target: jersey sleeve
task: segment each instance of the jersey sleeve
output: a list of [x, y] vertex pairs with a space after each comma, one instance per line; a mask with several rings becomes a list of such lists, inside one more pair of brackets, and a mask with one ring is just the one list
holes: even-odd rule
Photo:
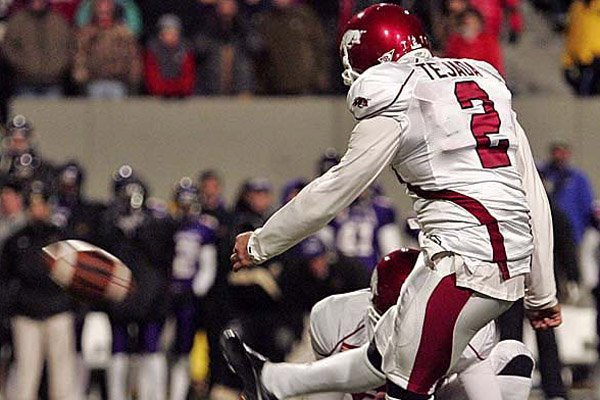
[[525, 307], [529, 309], [540, 309], [553, 306], [558, 302], [556, 296], [556, 287], [554, 273], [553, 244], [553, 234], [551, 212], [545, 189], [536, 168], [527, 137], [513, 113], [513, 120], [516, 130], [518, 141], [517, 167], [522, 177], [523, 187], [531, 214], [531, 222], [534, 241], [534, 251], [532, 257], [531, 271], [526, 278]]
[[254, 231], [249, 240], [248, 252], [254, 263], [260, 264], [290, 248], [308, 236], [315, 233], [329, 222], [343, 209], [349, 206], [364, 190], [368, 188], [386, 166], [388, 166], [398, 151], [402, 128], [400, 123], [390, 118], [376, 117], [359, 122], [355, 127], [349, 140], [348, 148], [340, 163], [309, 184], [293, 199], [272, 216], [263, 227]]
[[347, 100], [348, 107], [350, 111], [357, 120], [364, 120], [378, 115], [389, 116], [395, 118], [408, 108], [408, 104], [410, 100], [410, 84], [413, 80], [414, 70], [408, 65], [397, 63], [385, 63], [373, 67], [364, 72], [359, 78], [351, 87], [348, 93]]

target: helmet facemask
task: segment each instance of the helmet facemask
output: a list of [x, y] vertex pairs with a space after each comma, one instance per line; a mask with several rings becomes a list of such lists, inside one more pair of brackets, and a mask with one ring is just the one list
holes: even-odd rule
[[341, 75], [343, 80], [344, 85], [351, 86], [361, 74], [355, 71], [354, 71], [350, 63], [348, 50], [349, 46], [342, 42], [340, 49], [342, 59], [342, 63], [344, 70]]
[[356, 30], [352, 29], [346, 31], [343, 36], [340, 43], [340, 55], [342, 59], [342, 63], [344, 70], [342, 73], [342, 77], [343, 81], [346, 86], [351, 86], [354, 82], [361, 74], [355, 70], [354, 70], [350, 62], [349, 49], [354, 46], [360, 44], [360, 39], [364, 31]]

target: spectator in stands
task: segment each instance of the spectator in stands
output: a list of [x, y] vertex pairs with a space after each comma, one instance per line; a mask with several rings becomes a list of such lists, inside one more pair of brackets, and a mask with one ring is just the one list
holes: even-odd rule
[[[115, 0], [115, 4], [122, 10], [122, 14], [123, 21], [133, 35], [137, 37], [141, 35], [143, 28], [142, 19], [140, 11], [134, 0]], [[95, 7], [96, 0], [83, 0], [77, 11], [75, 19], [76, 24], [79, 28], [83, 28], [93, 22], [96, 10], [96, 5]]]
[[445, 0], [442, 5], [441, 17], [438, 24], [435, 24], [432, 28], [433, 37], [437, 48], [443, 49], [449, 35], [454, 34], [460, 31], [460, 15], [470, 8], [469, 0]]
[[49, 397], [53, 399], [72, 399], [75, 392], [75, 353], [73, 303], [72, 298], [52, 281], [40, 253], [42, 247], [63, 238], [62, 232], [50, 223], [49, 188], [37, 180], [28, 196], [30, 222], [7, 240], [1, 254], [0, 282], [2, 286], [0, 292], [9, 293], [15, 362], [15, 392], [6, 397], [13, 399], [36, 399], [45, 361], [48, 367]]
[[6, 27], [6, 21], [10, 15], [11, 7], [13, 0], [0, 0], [0, 42], [2, 42], [4, 35]]
[[520, 0], [470, 0], [471, 6], [482, 14], [484, 22], [484, 31], [499, 39], [502, 29], [503, 21], [507, 18], [509, 25], [508, 29], [509, 35], [509, 42], [514, 43], [517, 41], [523, 29], [523, 19], [520, 10]]
[[[558, 32], [562, 31], [566, 28], [569, 19], [568, 14], [569, 8], [573, 2], [573, 0], [549, 0], [551, 10], [552, 14], [552, 19], [554, 23], [554, 30]], [[534, 4], [537, 3], [543, 3], [539, 0], [534, 0]]]
[[[5, 124], [8, 118], [9, 111], [8, 108], [11, 91], [11, 86], [10, 67], [6, 58], [2, 51], [0, 51], [0, 124]], [[2, 48], [6, 30], [8, 24], [7, 21], [9, 14], [9, 7], [12, 0], [0, 0], [0, 49]]]
[[147, 47], [145, 62], [145, 75], [146, 87], [150, 95], [168, 97], [186, 97], [192, 94], [195, 85], [196, 71], [195, 61], [191, 46], [181, 34], [181, 20], [173, 14], [166, 14], [159, 19], [159, 34], [151, 40]]
[[272, 6], [270, 0], [241, 0], [239, 4], [240, 4], [241, 12], [243, 16], [251, 20], [258, 14], [265, 11], [269, 10]]
[[143, 22], [143, 33], [142, 37], [144, 44], [157, 33], [156, 28], [161, 17], [166, 14], [172, 14], [178, 17], [181, 22], [183, 36], [189, 38], [193, 38], [200, 27], [200, 21], [202, 14], [199, 10], [200, 6], [197, 0], [179, 0], [175, 1], [155, 0], [144, 0], [141, 4], [140, 10]]
[[565, 213], [571, 225], [574, 242], [578, 247], [585, 231], [591, 225], [593, 216], [593, 189], [587, 175], [582, 171], [572, 166], [571, 161], [572, 155], [570, 145], [563, 141], [555, 141], [550, 146], [550, 161], [541, 167], [540, 172], [548, 191], [549, 196], [556, 207]]
[[569, 20], [565, 48], [563, 56], [563, 65], [567, 81], [573, 88], [576, 94], [583, 96], [587, 96], [600, 94], [600, 0], [578, 0], [573, 3], [569, 12]]
[[32, 124], [22, 115], [17, 115], [11, 119], [7, 125], [3, 149], [0, 155], [0, 174], [8, 176], [18, 181], [24, 188], [24, 190], [28, 190], [31, 182], [37, 180], [44, 182], [47, 185], [51, 185], [55, 174], [55, 169], [52, 164], [43, 158], [34, 147], [33, 142], [35, 134]]
[[104, 98], [117, 99], [125, 97], [129, 90], [134, 90], [139, 84], [141, 77], [141, 63], [139, 51], [136, 39], [120, 18], [121, 10], [113, 0], [94, 0], [94, 16], [91, 23], [81, 29], [78, 35], [77, 46], [73, 76], [77, 83], [85, 85], [88, 96], [95, 98]]
[[474, 9], [468, 9], [459, 16], [459, 26], [457, 32], [450, 34], [447, 40], [445, 48], [445, 56], [457, 58], [470, 58], [488, 62], [493, 66], [502, 74], [504, 74], [504, 70], [500, 45], [498, 37], [484, 31], [483, 24], [483, 18], [479, 12]]
[[18, 12], [9, 19], [3, 49], [5, 56], [14, 72], [15, 93], [20, 96], [39, 97], [60, 97], [63, 92], [61, 85], [67, 71], [71, 64], [73, 47], [73, 40], [72, 33], [66, 21], [60, 16], [49, 9], [48, 0], [29, 0], [27, 8]]
[[[73, 25], [76, 10], [78, 9], [81, 0], [48, 0], [49, 8], [56, 13], [62, 16], [69, 24], [69, 25]], [[18, 11], [26, 7], [29, 0], [3, 0], [8, 3], [12, 2], [12, 6], [10, 8], [10, 12], [13, 13]], [[0, 4], [2, 1], [0, 0]]]
[[239, 12], [236, 0], [218, 0], [213, 8], [206, 9], [201, 28], [195, 39], [195, 46], [198, 57], [198, 78], [197, 93], [203, 95], [210, 94], [249, 94], [255, 91], [255, 73], [252, 58], [261, 49], [261, 42], [249, 24]]
[[292, 0], [273, 0], [274, 9], [266, 12], [258, 17], [257, 26], [265, 41], [266, 51], [265, 55], [260, 58], [259, 71], [263, 91], [269, 94], [286, 95], [319, 93], [327, 90], [329, 85], [329, 72], [330, 64], [326, 38], [323, 29], [317, 16], [311, 9], [304, 5], [295, 4]]

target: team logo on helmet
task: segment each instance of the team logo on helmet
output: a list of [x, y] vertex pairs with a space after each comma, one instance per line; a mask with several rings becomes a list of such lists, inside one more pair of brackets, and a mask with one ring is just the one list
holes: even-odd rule
[[378, 60], [380, 63], [389, 62], [393, 61], [393, 58], [395, 53], [395, 49], [391, 49], [391, 50], [383, 54]]
[[362, 34], [366, 32], [365, 30], [347, 30], [344, 34], [341, 41], [342, 46], [348, 48], [348, 49], [352, 47], [361, 43], [361, 38]]

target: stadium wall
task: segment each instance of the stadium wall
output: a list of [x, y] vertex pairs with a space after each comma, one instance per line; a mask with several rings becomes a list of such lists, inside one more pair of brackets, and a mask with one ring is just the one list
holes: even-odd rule
[[[41, 153], [57, 163], [77, 157], [88, 171], [87, 191], [93, 198], [107, 198], [110, 174], [122, 163], [129, 163], [149, 181], [153, 195], [165, 198], [173, 184], [182, 176], [196, 174], [200, 169], [215, 168], [221, 171], [225, 179], [226, 195], [233, 200], [240, 182], [247, 177], [266, 176], [278, 187], [291, 178], [314, 176], [315, 163], [324, 149], [332, 146], [343, 152], [347, 137], [354, 123], [346, 108], [344, 99], [321, 97], [291, 97], [287, 98], [196, 98], [188, 100], [167, 101], [149, 98], [132, 99], [125, 101], [108, 102], [79, 99], [58, 101], [18, 100], [13, 103], [13, 112], [26, 114], [35, 124]], [[545, 159], [548, 143], [557, 138], [569, 140], [573, 144], [574, 162], [589, 173], [596, 187], [600, 187], [600, 171], [598, 167], [600, 119], [600, 102], [560, 97], [522, 97], [515, 100], [515, 106], [522, 124], [528, 133], [537, 159]], [[410, 206], [406, 196], [392, 195], [399, 190], [392, 173], [386, 171], [381, 180], [387, 193], [393, 196], [403, 211]]]

